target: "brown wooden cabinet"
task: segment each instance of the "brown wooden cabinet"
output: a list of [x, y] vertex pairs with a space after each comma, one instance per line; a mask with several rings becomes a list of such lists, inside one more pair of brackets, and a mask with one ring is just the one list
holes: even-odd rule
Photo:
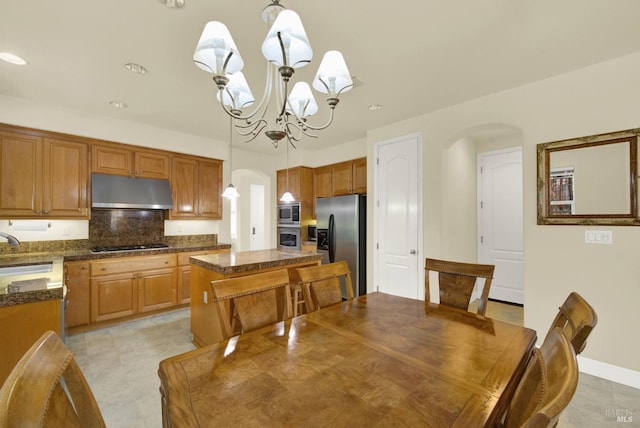
[[164, 254], [155, 256], [143, 256], [100, 260], [90, 262], [91, 286], [91, 322], [98, 322], [130, 316], [140, 312], [145, 312], [176, 305], [177, 261], [175, 254]]
[[89, 218], [88, 195], [88, 145], [81, 142], [42, 137], [30, 132], [10, 132], [0, 131], [0, 217], [25, 218]]
[[331, 165], [332, 192], [332, 196], [346, 195], [360, 193], [366, 193], [367, 188], [366, 183], [366, 158], [360, 158], [358, 159], [339, 163]]
[[[300, 166], [288, 169], [288, 191], [292, 194], [296, 201], [310, 203], [313, 197], [313, 169], [308, 167]], [[277, 196], [278, 200], [287, 189], [287, 170], [279, 170], [277, 173]]]
[[68, 328], [90, 324], [90, 291], [89, 262], [83, 261], [78, 262], [66, 262], [64, 266], [65, 272], [65, 284], [67, 288], [67, 296], [66, 294], [67, 304], [65, 314], [65, 326]]
[[174, 208], [169, 211], [169, 219], [222, 219], [222, 160], [210, 159], [184, 155], [173, 155], [171, 161], [171, 182], [174, 204]]
[[152, 150], [143, 150], [115, 143], [108, 144], [92, 144], [92, 172], [105, 174], [129, 176], [162, 179], [168, 179], [170, 170], [170, 156], [168, 152]]

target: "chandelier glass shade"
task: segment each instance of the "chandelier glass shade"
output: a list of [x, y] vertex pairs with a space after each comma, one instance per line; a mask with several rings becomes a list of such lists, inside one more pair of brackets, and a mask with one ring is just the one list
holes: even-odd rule
[[[317, 125], [308, 122], [308, 118], [318, 112], [318, 105], [308, 84], [299, 81], [295, 86], [290, 81], [296, 69], [307, 65], [312, 61], [313, 51], [301, 20], [296, 12], [286, 9], [275, 0], [263, 10], [263, 17], [270, 28], [262, 44], [262, 52], [267, 62], [265, 93], [257, 103], [241, 71], [244, 65], [243, 59], [227, 27], [220, 22], [212, 21], [206, 24], [193, 55], [193, 60], [198, 67], [212, 74], [218, 90], [217, 98], [225, 112], [232, 118], [236, 131], [248, 141], [252, 141], [263, 133], [270, 139], [275, 147], [285, 138], [292, 146], [304, 136], [317, 137], [315, 132], [327, 128], [333, 121], [335, 108], [339, 101], [339, 96], [354, 87], [351, 76], [341, 53], [337, 51], [330, 51], [325, 54], [312, 83], [313, 88], [326, 96], [329, 114], [325, 123]], [[271, 104], [276, 106], [273, 119], [267, 120], [267, 111]]]

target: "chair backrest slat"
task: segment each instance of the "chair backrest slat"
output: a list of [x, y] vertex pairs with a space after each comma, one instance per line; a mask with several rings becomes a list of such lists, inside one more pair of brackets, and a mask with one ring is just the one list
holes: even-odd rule
[[340, 303], [343, 299], [343, 281], [347, 300], [354, 299], [354, 293], [350, 270], [347, 262], [343, 260], [337, 262], [315, 266], [300, 268], [296, 270], [300, 280], [306, 306], [307, 313], [333, 304]]
[[478, 277], [484, 280], [483, 287], [477, 311], [477, 314], [484, 316], [486, 312], [488, 299], [494, 271], [495, 265], [466, 263], [427, 258], [425, 260], [425, 305], [430, 301], [430, 284], [429, 271], [438, 272], [438, 283], [440, 300], [440, 304], [453, 307], [464, 310], [468, 310], [471, 296]]
[[560, 308], [550, 327], [548, 335], [557, 327], [561, 329], [570, 340], [576, 353], [580, 354], [586, 346], [586, 341], [591, 332], [598, 322], [597, 314], [591, 306], [582, 296], [575, 292], [571, 292]]
[[[229, 338], [236, 334], [251, 331], [290, 318], [292, 313], [291, 295], [287, 268], [239, 277], [212, 281], [211, 287], [215, 302], [218, 306], [219, 316], [225, 338]], [[239, 321], [239, 330], [235, 326], [234, 319]]]
[[96, 401], [73, 355], [53, 331], [48, 331], [26, 352], [13, 369], [0, 390], [0, 426], [55, 426], [93, 428], [106, 427]]

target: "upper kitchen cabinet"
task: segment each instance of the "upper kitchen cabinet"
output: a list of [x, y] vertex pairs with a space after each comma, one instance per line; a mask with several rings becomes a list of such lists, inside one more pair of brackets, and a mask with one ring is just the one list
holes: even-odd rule
[[89, 218], [88, 195], [89, 182], [88, 177], [88, 147], [86, 143], [55, 138], [47, 138], [45, 134], [16, 128], [16, 132], [0, 130], [0, 218]]
[[107, 174], [139, 177], [161, 179], [169, 179], [170, 157], [168, 152], [152, 150], [140, 150], [124, 145], [114, 143], [110, 144], [92, 144], [92, 172]]
[[311, 203], [314, 198], [313, 195], [313, 185], [314, 177], [312, 168], [301, 166], [288, 169], [288, 184], [287, 181], [287, 170], [281, 170], [277, 171], [277, 197], [278, 199], [288, 190], [293, 196], [296, 201]]
[[222, 219], [222, 161], [218, 160], [185, 155], [173, 155], [171, 159], [171, 184], [174, 206], [169, 212], [169, 219]]
[[332, 196], [366, 193], [366, 157], [339, 163], [331, 165], [332, 177]]
[[332, 166], [324, 166], [326, 167], [314, 168], [314, 188], [316, 197], [332, 197]]

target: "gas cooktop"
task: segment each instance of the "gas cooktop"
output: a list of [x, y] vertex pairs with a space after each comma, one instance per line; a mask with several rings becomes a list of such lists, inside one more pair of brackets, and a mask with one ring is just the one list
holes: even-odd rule
[[91, 248], [91, 252], [101, 252], [124, 251], [139, 250], [167, 248], [169, 245], [158, 243], [151, 243], [153, 244], [132, 245], [110, 246], [99, 246]]

